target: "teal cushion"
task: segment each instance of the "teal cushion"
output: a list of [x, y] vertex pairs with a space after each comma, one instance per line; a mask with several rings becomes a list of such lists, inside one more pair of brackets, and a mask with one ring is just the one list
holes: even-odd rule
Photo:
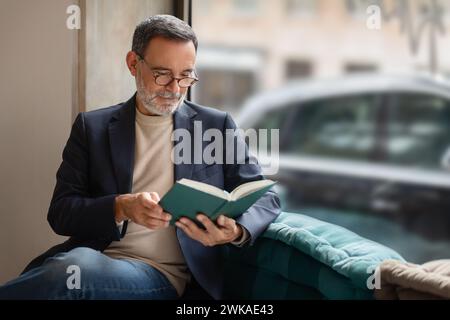
[[288, 280], [279, 274], [266, 269], [259, 266], [257, 267], [246, 264], [232, 263], [228, 262], [227, 275], [225, 283], [225, 297], [231, 299], [274, 299], [278, 300], [307, 299], [323, 299], [323, 295], [315, 288], [292, 281]]
[[363, 238], [344, 228], [300, 214], [292, 213], [282, 213], [268, 228], [264, 234], [256, 241], [254, 246], [240, 249], [231, 247], [227, 261], [227, 267], [225, 292], [229, 297], [238, 298], [252, 298], [292, 299], [307, 298], [316, 299], [320, 298], [331, 299], [372, 299], [372, 293], [367, 286], [367, 280], [377, 265], [387, 259], [395, 259], [403, 261], [402, 257], [392, 250], [375, 242]]

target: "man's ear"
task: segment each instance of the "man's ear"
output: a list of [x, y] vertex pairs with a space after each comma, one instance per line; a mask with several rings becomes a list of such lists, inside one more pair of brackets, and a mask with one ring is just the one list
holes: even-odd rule
[[136, 64], [138, 63], [137, 55], [135, 52], [131, 51], [129, 51], [126, 56], [126, 60], [127, 66], [132, 76], [136, 77], [137, 72], [136, 68]]

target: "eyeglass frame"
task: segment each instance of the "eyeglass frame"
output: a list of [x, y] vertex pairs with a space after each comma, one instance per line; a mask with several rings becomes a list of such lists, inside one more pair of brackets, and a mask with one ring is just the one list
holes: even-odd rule
[[[151, 68], [148, 64], [146, 60], [138, 54], [135, 55], [138, 57], [138, 60], [143, 61], [146, 66], [152, 73], [153, 78], [154, 76], [154, 81], [156, 85], [163, 86], [165, 86], [164, 87], [169, 85], [175, 80], [177, 81], [177, 85], [181, 88], [188, 88], [192, 87], [195, 83], [199, 81], [198, 75], [197, 74], [195, 70], [192, 70], [194, 74], [194, 77], [184, 77], [180, 78], [174, 77], [172, 73], [170, 75], [172, 79], [166, 84], [165, 85], [159, 84], [157, 82], [157, 78], [162, 76], [166, 76], [169, 74], [163, 74], [155, 75], [156, 71]], [[188, 86], [180, 86], [180, 81], [185, 79], [190, 79], [195, 80]]]

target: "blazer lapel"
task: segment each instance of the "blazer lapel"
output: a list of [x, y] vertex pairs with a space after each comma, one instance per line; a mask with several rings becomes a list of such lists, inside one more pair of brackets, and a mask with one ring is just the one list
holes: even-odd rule
[[[175, 180], [179, 180], [183, 178], [189, 179], [192, 177], [193, 165], [193, 153], [194, 149], [193, 146], [194, 142], [193, 127], [192, 119], [197, 113], [190, 107], [184, 102], [183, 102], [174, 113], [174, 130], [179, 129], [184, 129], [188, 130], [191, 138], [191, 164], [182, 163], [174, 165], [175, 176]], [[176, 154], [174, 155], [176, 163], [178, 163], [177, 159], [178, 155]]]
[[115, 173], [119, 193], [121, 194], [130, 193], [132, 189], [132, 179], [134, 163], [135, 139], [135, 95], [125, 103], [112, 118], [109, 127], [109, 133], [112, 161]]
[[[135, 95], [123, 105], [113, 117], [109, 125], [109, 134], [112, 159], [118, 187], [118, 192], [122, 194], [131, 192], [134, 162], [135, 142]], [[175, 180], [179, 180], [183, 178], [191, 178], [193, 169], [193, 145], [194, 141], [193, 132], [193, 118], [197, 113], [184, 102], [183, 102], [174, 113], [174, 130], [179, 129], [184, 129], [188, 130], [191, 138], [191, 164], [182, 163], [174, 165]], [[174, 156], [176, 161], [177, 155]]]

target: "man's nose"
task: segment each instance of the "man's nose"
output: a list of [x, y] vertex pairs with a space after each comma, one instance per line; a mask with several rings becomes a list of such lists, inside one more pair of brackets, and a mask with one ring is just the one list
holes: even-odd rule
[[173, 93], [178, 93], [180, 91], [180, 87], [177, 80], [176, 79], [172, 79], [172, 81], [167, 85], [166, 86], [166, 90], [167, 90]]

